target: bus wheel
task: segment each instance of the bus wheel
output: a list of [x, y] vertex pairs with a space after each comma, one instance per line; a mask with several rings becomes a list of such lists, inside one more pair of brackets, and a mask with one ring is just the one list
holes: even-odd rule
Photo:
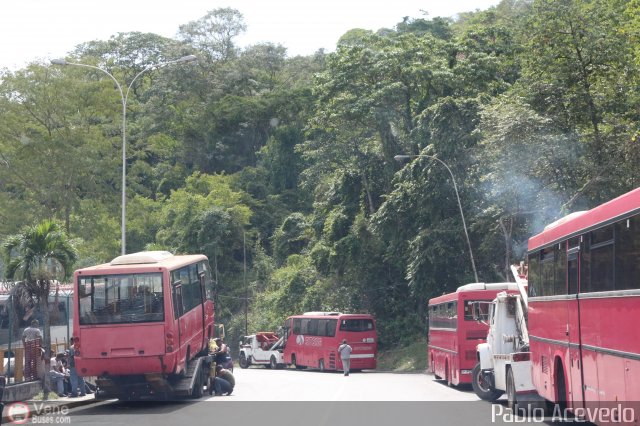
[[270, 368], [275, 370], [278, 366], [275, 356], [276, 355], [272, 355], [270, 359]]
[[513, 372], [511, 368], [508, 368], [507, 373], [506, 383], [507, 403], [508, 407], [510, 408], [512, 413], [515, 413], [518, 408], [517, 393], [516, 395], [515, 382]]
[[305, 368], [305, 366], [298, 365], [297, 360], [295, 355], [296, 354], [292, 355], [292, 363], [295, 367], [295, 368], [300, 370]]
[[319, 362], [319, 370], [322, 372], [326, 371], [325, 370], [324, 360], [322, 358]]
[[245, 354], [243, 353], [241, 353], [239, 357], [239, 363], [241, 368], [244, 369], [248, 368], [249, 366], [249, 364]]
[[201, 398], [203, 394], [203, 382], [202, 375], [199, 371], [194, 382], [194, 387], [192, 390], [192, 398], [197, 399]]
[[434, 375], [434, 377], [436, 380], [440, 380], [441, 378], [441, 376], [440, 376], [436, 373], [435, 362], [433, 359], [433, 354], [431, 354], [431, 360], [432, 358], [431, 365], [431, 371]]
[[474, 391], [481, 399], [489, 401], [494, 401], [498, 399], [504, 392], [495, 389], [491, 385], [487, 380], [482, 371], [480, 367], [480, 362], [474, 368], [472, 374], [472, 386]]

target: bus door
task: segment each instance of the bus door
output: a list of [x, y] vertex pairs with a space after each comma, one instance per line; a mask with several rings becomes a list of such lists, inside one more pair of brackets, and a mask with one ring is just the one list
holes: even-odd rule
[[583, 369], [581, 351], [581, 343], [579, 302], [577, 297], [578, 289], [580, 265], [579, 246], [574, 247], [570, 247], [567, 253], [567, 292], [568, 296], [566, 304], [567, 312], [567, 327], [566, 331], [568, 347], [568, 358], [566, 362], [568, 384], [567, 385], [569, 393], [567, 404], [574, 408], [583, 407], [584, 396], [583, 381]]

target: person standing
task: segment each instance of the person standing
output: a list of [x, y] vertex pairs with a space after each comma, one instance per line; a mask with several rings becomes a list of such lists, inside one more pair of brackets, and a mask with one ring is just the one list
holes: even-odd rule
[[22, 335], [22, 340], [25, 353], [25, 361], [24, 374], [25, 380], [36, 380], [38, 375], [37, 366], [40, 355], [40, 349], [42, 345], [42, 333], [39, 328], [39, 321], [34, 319], [31, 322], [29, 327], [25, 328]]
[[343, 366], [344, 376], [349, 376], [350, 364], [350, 358], [352, 350], [352, 347], [348, 344], [346, 339], [343, 339], [342, 344], [339, 346], [338, 351], [340, 355], [342, 362]]
[[70, 397], [78, 397], [78, 388], [80, 391], [80, 396], [86, 396], [86, 387], [85, 383], [84, 378], [79, 375], [76, 368], [74, 356], [75, 354], [75, 347], [73, 343], [67, 351], [69, 369], [70, 373], [70, 380], [71, 388]]

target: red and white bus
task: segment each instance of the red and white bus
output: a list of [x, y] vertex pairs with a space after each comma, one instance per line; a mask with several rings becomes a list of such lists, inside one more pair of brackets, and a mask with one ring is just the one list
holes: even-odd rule
[[470, 384], [472, 380], [472, 372], [477, 362], [476, 349], [477, 345], [486, 341], [489, 326], [485, 323], [473, 318], [472, 305], [476, 302], [487, 302], [475, 304], [481, 309], [486, 311], [478, 313], [488, 319], [488, 311], [489, 303], [495, 298], [497, 294], [504, 291], [518, 293], [517, 283], [473, 283], [461, 286], [454, 292], [431, 299], [428, 305], [429, 328], [428, 337], [428, 356], [431, 372], [439, 379], [445, 379], [448, 385]]
[[76, 351], [75, 359], [78, 372], [84, 376], [97, 376], [101, 395], [127, 398], [148, 396], [201, 395], [205, 372], [200, 373], [202, 360], [194, 361], [197, 356], [207, 354], [208, 341], [214, 334], [213, 283], [207, 257], [203, 255], [173, 255], [168, 252], [151, 251], [125, 255], [115, 258], [109, 263], [77, 270], [74, 274], [77, 313], [74, 317], [73, 339]]
[[[640, 188], [588, 211], [576, 212], [547, 226], [544, 231], [530, 239], [528, 244], [529, 328], [533, 383], [539, 394], [549, 401], [557, 403], [594, 422], [624, 421], [632, 402], [636, 410], [640, 399], [640, 271]], [[589, 416], [595, 412], [600, 416], [593, 419]], [[636, 411], [634, 416], [637, 422], [640, 413]], [[601, 416], [611, 415], [608, 420]]]
[[289, 317], [285, 322], [285, 345], [283, 354], [285, 364], [301, 369], [309, 367], [324, 370], [342, 370], [342, 361], [337, 351], [344, 338], [352, 348], [350, 369], [354, 370], [375, 369], [377, 362], [377, 347], [378, 343], [375, 320], [370, 314], [344, 314], [336, 312], [309, 312], [302, 315]]

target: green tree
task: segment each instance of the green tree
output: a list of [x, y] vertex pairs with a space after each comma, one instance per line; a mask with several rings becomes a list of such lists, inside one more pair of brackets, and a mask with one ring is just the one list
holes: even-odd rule
[[[45, 353], [45, 371], [49, 371], [51, 354], [51, 342], [49, 308], [49, 295], [52, 289], [52, 284], [55, 279], [65, 279], [71, 275], [73, 265], [77, 259], [77, 252], [60, 225], [54, 221], [46, 220], [39, 224], [25, 229], [22, 233], [9, 236], [4, 240], [2, 248], [6, 266], [5, 273], [8, 278], [15, 280], [22, 280], [17, 285], [13, 294], [23, 306], [28, 306], [32, 303], [39, 307], [44, 316], [43, 333]], [[47, 399], [49, 390], [48, 375], [44, 374], [43, 383], [44, 398]]]

